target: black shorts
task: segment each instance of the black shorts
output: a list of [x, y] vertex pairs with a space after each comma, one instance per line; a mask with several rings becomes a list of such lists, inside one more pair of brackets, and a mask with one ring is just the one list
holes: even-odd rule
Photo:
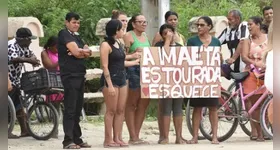
[[195, 107], [209, 107], [218, 106], [219, 104], [219, 99], [217, 98], [189, 98], [184, 100], [186, 104], [189, 99], [190, 103], [190, 106]]
[[[126, 72], [125, 70], [123, 71], [119, 71], [115, 73], [111, 73], [110, 71], [110, 76], [112, 83], [114, 87], [118, 87], [118, 88], [122, 87], [126, 85]], [[100, 79], [101, 89], [105, 88], [104, 87], [104, 86], [108, 87], [108, 85], [104, 76], [104, 75], [103, 73]]]

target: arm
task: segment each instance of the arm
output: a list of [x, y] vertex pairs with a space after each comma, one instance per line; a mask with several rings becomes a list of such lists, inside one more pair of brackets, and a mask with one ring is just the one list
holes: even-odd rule
[[11, 91], [12, 90], [12, 86], [11, 82], [9, 78], [9, 72], [8, 74], [8, 91]]
[[218, 37], [219, 40], [222, 45], [226, 43], [225, 38], [226, 40], [226, 34], [227, 28], [223, 30], [223, 31]]
[[137, 65], [139, 65], [139, 61], [140, 61], [138, 58], [137, 60], [131, 61], [125, 61], [125, 67], [129, 67]]
[[125, 46], [126, 53], [128, 54], [130, 46], [132, 45], [130, 44], [134, 41], [131, 41], [132, 37], [132, 36], [129, 32], [125, 34], [123, 38]]
[[248, 65], [250, 64], [254, 64], [255, 66], [255, 62], [250, 59], [249, 57], [250, 43], [249, 39], [248, 39], [244, 40], [244, 41], [242, 45], [242, 52], [241, 57], [243, 62]]
[[[76, 41], [75, 37], [72, 36], [74, 35], [71, 35], [68, 31], [64, 30], [60, 31], [58, 35], [58, 39], [60, 39], [66, 46], [69, 52], [69, 53], [67, 54], [72, 55], [77, 58], [84, 58], [86, 57], [84, 51], [86, 49], [79, 48], [75, 41]], [[82, 42], [81, 39], [80, 41]]]
[[86, 54], [85, 56], [84, 50], [86, 49], [83, 49], [79, 48], [77, 44], [75, 43], [77, 42], [70, 42], [66, 44], [66, 46], [71, 54], [72, 55], [77, 58], [86, 58], [87, 56]]
[[31, 58], [19, 57], [15, 58], [14, 58], [9, 61], [11, 63], [30, 63], [31, 62]]
[[110, 77], [110, 73], [108, 67], [108, 57], [110, 53], [111, 50], [112, 52], [111, 48], [107, 42], [103, 42], [100, 47], [100, 56], [103, 72], [105, 79], [108, 85], [108, 88], [113, 87], [113, 85]]
[[168, 32], [165, 39], [164, 43], [164, 47], [163, 45], [164, 49], [169, 49], [171, 44], [171, 42], [174, 38], [174, 34], [173, 33], [168, 31]]
[[58, 62], [54, 63], [51, 61], [46, 51], [47, 50], [45, 50], [41, 52], [41, 58], [43, 66], [47, 69], [56, 69], [57, 65], [58, 67]]
[[232, 59], [232, 63], [240, 56], [242, 47], [244, 47], [242, 45], [244, 44], [244, 40], [241, 40], [238, 45], [233, 55], [230, 59]]
[[158, 31], [153, 39], [152, 44], [152, 46], [156, 46], [154, 45], [161, 40], [162, 40], [162, 38], [160, 34], [159, 33]]
[[125, 60], [129, 60], [136, 59], [140, 57], [140, 54], [137, 52], [131, 54], [127, 54]]
[[8, 64], [15, 63], [29, 63], [34, 65], [38, 65], [39, 63], [39, 62], [36, 58], [36, 56], [32, 53], [33, 52], [29, 50], [25, 56], [26, 57], [19, 57], [17, 51], [13, 49], [8, 49]]

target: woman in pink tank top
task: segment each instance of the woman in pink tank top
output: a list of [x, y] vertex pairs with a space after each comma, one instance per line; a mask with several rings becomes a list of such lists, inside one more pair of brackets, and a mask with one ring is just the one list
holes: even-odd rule
[[[56, 44], [57, 46], [57, 37], [53, 36], [49, 38], [47, 42], [44, 46], [44, 50], [42, 51], [41, 56], [42, 62], [44, 67], [50, 71], [59, 71], [58, 58], [58, 54]], [[52, 102], [61, 102], [59, 101], [63, 100], [63, 94], [58, 94], [60, 95], [54, 94], [50, 94], [52, 95], [48, 95], [47, 98], [49, 100]]]
[[[265, 51], [267, 47], [267, 35], [261, 32], [262, 19], [259, 17], [251, 17], [248, 22], [248, 26], [250, 33], [250, 38], [245, 40], [244, 40], [242, 52], [242, 59], [246, 65], [245, 70], [246, 71], [250, 71], [250, 65], [253, 64], [259, 69], [264, 69], [264, 65], [262, 61], [264, 49]], [[243, 84], [244, 90], [244, 94], [248, 94], [253, 91], [257, 89], [264, 84], [264, 81], [256, 78], [254, 74], [251, 71], [250, 74], [242, 84]], [[251, 140], [264, 141], [264, 139], [262, 131], [259, 123], [251, 121]], [[250, 107], [251, 109], [252, 104], [255, 104], [256, 102], [265, 90], [263, 90], [258, 92], [254, 95], [250, 97], [248, 101], [246, 101], [246, 108], [248, 111]], [[258, 121], [259, 121], [260, 111], [260, 107], [253, 112], [252, 117], [254, 119]]]
[[[44, 46], [44, 50], [41, 52], [41, 56], [42, 62], [44, 67], [50, 71], [59, 71], [58, 58], [57, 47], [56, 47], [58, 39], [54, 36], [53, 36], [49, 38], [47, 42]], [[57, 110], [59, 114], [60, 111], [60, 102], [63, 100], [64, 96], [64, 95], [60, 93], [61, 94], [54, 94], [46, 95], [46, 100], [50, 101]], [[55, 134], [54, 132], [53, 138], [58, 138], [58, 129], [56, 129]], [[60, 113], [59, 115], [61, 115]]]

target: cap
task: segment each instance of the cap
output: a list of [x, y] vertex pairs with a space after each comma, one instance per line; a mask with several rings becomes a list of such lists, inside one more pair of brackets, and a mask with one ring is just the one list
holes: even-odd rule
[[22, 27], [23, 28], [19, 28], [16, 33], [16, 37], [21, 38], [25, 38], [36, 39], [37, 37], [31, 34], [33, 33], [30, 31], [30, 29]]

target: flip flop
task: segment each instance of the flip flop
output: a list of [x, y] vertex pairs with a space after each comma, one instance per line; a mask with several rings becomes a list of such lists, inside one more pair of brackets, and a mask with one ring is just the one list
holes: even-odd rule
[[71, 143], [71, 144], [64, 146], [63, 145], [63, 149], [80, 149], [80, 146], [75, 144], [76, 143]]
[[20, 137], [11, 133], [8, 135], [8, 139], [19, 139]]
[[87, 142], [84, 142], [78, 145], [82, 148], [91, 148], [91, 144], [90, 146]]

